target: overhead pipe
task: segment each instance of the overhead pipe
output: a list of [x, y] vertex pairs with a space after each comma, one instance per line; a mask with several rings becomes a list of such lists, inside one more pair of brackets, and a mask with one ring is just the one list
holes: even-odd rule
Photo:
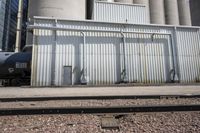
[[[176, 64], [175, 66], [176, 63], [174, 57], [175, 59], [175, 54], [173, 46], [174, 39], [173, 41], [173, 35], [171, 34], [167, 34], [165, 35], [169, 36], [170, 41], [170, 45], [172, 57], [172, 67], [174, 67], [170, 70], [170, 74], [172, 75], [169, 75], [173, 77], [170, 77], [171, 82], [178, 82], [178, 77], [176, 73], [177, 73]], [[151, 35], [152, 43], [154, 39], [155, 34], [156, 35], [158, 35], [154, 33]]]
[[22, 27], [23, 13], [23, 0], [19, 0], [18, 7], [17, 23], [16, 36], [15, 52], [20, 52], [21, 43], [21, 39]]
[[[97, 30], [81, 29], [82, 30], [78, 29], [66, 28], [51, 26], [53, 27], [45, 26], [41, 26], [29, 25], [27, 28], [27, 30], [38, 29], [50, 30], [54, 30], [69, 31], [84, 32], [99, 32], [114, 33], [121, 33], [122, 31], [114, 30]], [[129, 33], [144, 34], [149, 34], [164, 35], [171, 35], [170, 33], [154, 32], [145, 32], [129, 31], [124, 31], [122, 32], [125, 33]]]

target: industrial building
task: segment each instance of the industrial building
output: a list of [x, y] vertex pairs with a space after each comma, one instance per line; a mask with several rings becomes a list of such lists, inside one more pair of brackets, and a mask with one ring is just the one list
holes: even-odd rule
[[[118, 0], [112, 1], [76, 0], [78, 1], [63, 0], [46, 3], [39, 0], [32, 0], [33, 4], [29, 3], [29, 7], [34, 4], [32, 8], [38, 11], [30, 11], [29, 16], [32, 20], [27, 28], [32, 32], [33, 53], [32, 54], [32, 65], [31, 86], [60, 86], [82, 84], [94, 85], [128, 83], [135, 83], [154, 84], [179, 82], [184, 83], [192, 83], [200, 81], [200, 31], [199, 27], [191, 27], [191, 22], [190, 15], [184, 14], [190, 14], [189, 3], [184, 0], [174, 1], [176, 0]], [[73, 5], [73, 9], [67, 8], [64, 9], [63, 4]], [[63, 11], [71, 13], [61, 13], [57, 14], [55, 13]], [[92, 20], [85, 20], [89, 18]]]
[[[1, 51], [14, 51], [15, 47], [16, 33], [17, 20], [18, 6], [18, 0], [0, 0], [0, 47]], [[21, 44], [22, 44], [21, 47], [25, 46], [26, 36], [26, 30], [25, 32], [26, 27], [27, 17], [28, 1], [26, 0], [24, 0], [23, 16], [23, 28]]]
[[[158, 84], [171, 83], [193, 83], [200, 82], [200, 28], [191, 26], [191, 21], [189, 1], [185, 0], [72, 0], [29, 0], [28, 7], [28, 18], [26, 34], [26, 46], [31, 46], [32, 50], [32, 63], [22, 62], [20, 66], [16, 61], [17, 66], [23, 69], [17, 72], [22, 72], [29, 67], [31, 71], [31, 86], [61, 86], [82, 84], [93, 85], [101, 85], [127, 83]], [[17, 21], [18, 19], [15, 52], [18, 52], [23, 45], [20, 38], [24, 30], [21, 29], [22, 21], [22, 0], [20, 0]], [[2, 27], [8, 27], [6, 22], [6, 18]], [[3, 18], [10, 15], [6, 15], [6, 11]]]

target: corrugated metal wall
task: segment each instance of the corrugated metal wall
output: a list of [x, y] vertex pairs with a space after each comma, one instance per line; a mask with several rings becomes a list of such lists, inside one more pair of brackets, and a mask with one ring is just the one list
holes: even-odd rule
[[[87, 21], [56, 20], [40, 19], [35, 19], [35, 26], [55, 27], [69, 29], [78, 29], [80, 31], [71, 31], [57, 30], [57, 31], [42, 29], [34, 29], [34, 36], [33, 56], [32, 67], [32, 86], [48, 86], [52, 85], [61, 86], [63, 85], [63, 66], [72, 66], [72, 84], [80, 84], [80, 80], [84, 73], [85, 73], [88, 84], [113, 84], [122, 82], [126, 71], [128, 82], [147, 83], [163, 83], [170, 82], [175, 76], [182, 82], [193, 82], [199, 80], [200, 68], [200, 63], [199, 59], [200, 53], [199, 37], [200, 33], [198, 28], [188, 28], [178, 27], [175, 31], [175, 27], [144, 25], [138, 25], [114, 23], [107, 23]], [[113, 31], [123, 31], [125, 36], [125, 46], [122, 34]], [[85, 40], [85, 45], [83, 45], [84, 41], [83, 33], [79, 32], [84, 31], [86, 37]], [[105, 30], [105, 32], [91, 31], [88, 30]], [[141, 32], [139, 33], [125, 33], [130, 31], [135, 32]], [[153, 34], [154, 33], [163, 33], [161, 34]], [[146, 34], [147, 32], [152, 34]]]
[[93, 19], [97, 21], [114, 22], [130, 23], [135, 24], [148, 24], [150, 23], [147, 16], [148, 16], [147, 12], [146, 11], [146, 7], [143, 5], [124, 4], [120, 3], [116, 3], [100, 2], [99, 2], [94, 2], [94, 8]]
[[128, 76], [129, 82], [151, 83], [162, 83], [169, 82], [171, 77], [167, 74], [169, 74], [171, 69], [173, 69], [171, 65], [172, 64], [171, 55], [170, 41], [169, 36], [163, 35], [154, 35], [152, 38], [152, 35], [134, 34], [128, 36], [127, 41], [126, 53], [127, 55], [127, 64]]
[[179, 58], [180, 80], [183, 82], [189, 83], [190, 82], [199, 82], [200, 80], [200, 34], [199, 29], [178, 28], [177, 28], [177, 47], [178, 51], [177, 55]]

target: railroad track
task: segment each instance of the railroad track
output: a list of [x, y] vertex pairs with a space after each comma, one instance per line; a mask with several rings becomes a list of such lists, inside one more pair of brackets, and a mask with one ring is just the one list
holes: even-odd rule
[[26, 97], [10, 98], [0, 98], [0, 102], [8, 102], [25, 101], [43, 101], [56, 100], [54, 101], [59, 100], [100, 100], [104, 99], [104, 100], [121, 99], [164, 99], [177, 98], [175, 99], [182, 98], [200, 98], [200, 95], [193, 95], [187, 94], [189, 95], [143, 95], [137, 96], [139, 95], [133, 96], [134, 95], [126, 96], [83, 96], [67, 97]]
[[16, 108], [8, 109], [10, 108], [0, 109], [0, 116], [15, 115], [34, 115], [53, 114], [121, 114], [134, 113], [153, 112], [172, 112], [191, 111], [200, 111], [200, 105], [167, 105], [159, 106], [161, 105], [157, 106], [126, 106], [108, 107], [66, 107], [58, 108], [60, 107], [54, 108], [49, 107], [41, 108]]

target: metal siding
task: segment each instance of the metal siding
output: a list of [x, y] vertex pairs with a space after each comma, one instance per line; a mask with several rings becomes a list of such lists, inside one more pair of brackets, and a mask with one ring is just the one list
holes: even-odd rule
[[58, 31], [57, 33], [57, 37], [56, 54], [56, 85], [60, 86], [61, 84], [62, 86], [63, 76], [62, 69], [60, 69], [64, 66], [71, 66], [72, 68], [72, 83], [73, 85], [77, 83], [78, 82], [78, 78], [77, 74], [79, 74], [80, 70], [79, 59], [80, 53], [79, 51], [81, 43], [81, 38], [79, 33], [74, 32], [70, 32]]
[[110, 22], [116, 22], [141, 24], [146, 24], [150, 22], [146, 19], [148, 18], [147, 15], [148, 15], [146, 11], [146, 7], [142, 5], [138, 5], [124, 4], [113, 3], [105, 2], [95, 2], [94, 5], [94, 10], [93, 19], [97, 21]]
[[187, 83], [191, 82], [195, 82], [200, 81], [200, 43], [199, 29], [178, 28], [177, 30], [178, 52], [179, 62], [181, 77], [181, 81]]
[[[126, 33], [125, 56], [127, 74], [129, 82], [148, 83], [161, 83], [170, 82], [172, 77], [171, 72], [173, 68], [173, 58], [175, 61], [175, 66], [180, 68], [175, 71], [180, 77], [180, 82], [195, 82], [195, 80], [199, 80], [200, 66], [199, 56], [200, 50], [199, 40], [200, 34], [198, 28], [186, 28], [178, 27], [176, 33], [173, 27], [138, 25], [102, 23], [94, 22], [83, 22], [67, 20], [57, 20], [57, 27], [73, 29], [103, 30], [107, 31], [111, 30], [124, 31], [130, 31], [158, 33], [166, 33], [172, 35], [172, 43], [169, 35], [154, 35], [153, 39], [151, 34]], [[62, 85], [62, 70], [63, 66], [72, 66], [72, 84], [80, 84], [80, 79], [82, 75], [83, 71], [85, 71], [88, 84], [112, 84], [120, 82], [122, 78], [122, 72], [125, 67], [124, 65], [122, 35], [119, 33], [95, 32], [86, 32], [85, 59], [83, 60], [83, 37], [80, 32], [66, 31], [57, 31], [57, 36], [55, 41], [55, 33], [49, 30], [35, 30], [34, 45], [33, 49], [32, 84], [34, 86], [50, 86], [52, 81], [51, 77], [52, 69], [51, 65], [52, 57], [52, 45], [56, 44], [55, 65], [56, 63], [55, 74], [55, 85], [60, 86]], [[46, 26], [50, 27], [55, 25], [55, 20], [42, 20], [40, 19], [35, 21], [35, 25], [40, 26]], [[83, 70], [83, 61], [85, 62], [85, 70]], [[172, 58], [172, 52], [175, 52], [175, 56]], [[171, 50], [173, 46], [174, 51]]]
[[87, 36], [86, 39], [86, 71], [89, 84], [115, 84], [113, 83], [117, 82], [117, 67], [116, 63], [119, 55], [120, 53], [118, 52], [117, 54], [117, 49], [119, 49], [119, 46], [120, 40], [117, 36], [116, 34], [104, 33], [87, 33], [86, 36]]
[[169, 36], [160, 35], [156, 35], [152, 40], [151, 35], [147, 35], [131, 34], [133, 35], [128, 35], [127, 42], [126, 52], [127, 58], [127, 66], [129, 82], [133, 82], [154, 83], [161, 83], [168, 82], [169, 80], [169, 76], [168, 74], [170, 70], [171, 68], [172, 70], [171, 61], [172, 63], [171, 56]]
[[[54, 35], [52, 31], [50, 30], [34, 30], [33, 50], [32, 67], [32, 76], [33, 80], [31, 82], [32, 85], [35, 86], [47, 86], [51, 85], [51, 74], [53, 70], [52, 69], [52, 63], [51, 65], [52, 60], [52, 56], [54, 56], [52, 52], [52, 46], [55, 45]], [[44, 26], [53, 26], [53, 23], [49, 21], [46, 21], [48, 22], [44, 24], [40, 21], [41, 24], [39, 25]]]

